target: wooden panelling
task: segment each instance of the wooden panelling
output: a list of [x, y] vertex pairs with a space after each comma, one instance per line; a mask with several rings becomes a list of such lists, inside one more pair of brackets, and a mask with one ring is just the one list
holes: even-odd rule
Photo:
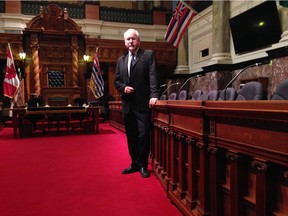
[[111, 125], [117, 128], [122, 131], [125, 131], [125, 129], [122, 114], [122, 106], [121, 101], [110, 101], [109, 103], [108, 101], [109, 107], [109, 121]]
[[[87, 81], [91, 72], [92, 61], [85, 63], [82, 58], [85, 53], [89, 55], [91, 61], [95, 54], [97, 46], [99, 50], [99, 60], [105, 81], [105, 96], [114, 96], [117, 101], [119, 98], [113, 84], [114, 78], [115, 68], [118, 58], [127, 51], [123, 40], [114, 40], [85, 37], [79, 26], [68, 16], [67, 11], [62, 11], [56, 4], [52, 3], [47, 6], [47, 10], [40, 9], [40, 14], [32, 18], [28, 23], [22, 34], [12, 34], [0, 33], [0, 50], [1, 70], [3, 70], [7, 55], [7, 44], [10, 43], [17, 70], [21, 69], [23, 72], [22, 76], [25, 80], [25, 103], [30, 98], [30, 94], [35, 93], [43, 96], [45, 101], [49, 99], [45, 95], [48, 90], [42, 91], [45, 88], [49, 88], [48, 77], [48, 72], [52, 70], [63, 71], [64, 77], [64, 88], [80, 88], [80, 96], [88, 100], [90, 93], [87, 89]], [[163, 78], [175, 69], [177, 61], [176, 50], [173, 46], [166, 42], [147, 42], [143, 41], [140, 45], [144, 48], [154, 50], [156, 55], [159, 70]], [[25, 62], [21, 61], [18, 55], [20, 51], [25, 51], [27, 55]], [[90, 8], [87, 12], [90, 18], [98, 19], [91, 14]], [[97, 4], [90, 4], [91, 7], [100, 8]], [[70, 100], [74, 99], [67, 95], [66, 96]], [[51, 89], [50, 93], [55, 90]]]
[[[153, 168], [158, 179], [165, 189], [168, 197], [185, 215], [237, 215], [287, 215], [288, 185], [288, 144], [287, 126], [288, 122], [288, 101], [200, 101], [196, 102], [190, 101], [158, 101], [154, 110], [153, 119], [154, 133], [152, 139]], [[166, 173], [164, 178], [158, 173]]]

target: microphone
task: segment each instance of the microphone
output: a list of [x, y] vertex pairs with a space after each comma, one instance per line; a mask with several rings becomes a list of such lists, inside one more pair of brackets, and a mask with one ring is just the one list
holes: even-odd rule
[[243, 73], [243, 72], [249, 68], [257, 66], [264, 64], [266, 64], [265, 62], [261, 62], [259, 63], [255, 63], [251, 65], [247, 66], [238, 72], [235, 76], [235, 77], [232, 78], [225, 87], [223, 91], [224, 93], [224, 101], [226, 101], [226, 93], [227, 89], [231, 83], [233, 83], [239, 75]]
[[178, 96], [180, 92], [187, 83], [188, 82], [193, 78], [198, 78], [202, 76], [203, 75], [199, 75], [199, 74], [195, 76], [193, 76], [189, 78], [182, 84], [177, 93]]
[[[178, 85], [181, 83], [179, 82], [175, 82], [177, 83], [173, 83], [167, 87], [161, 95], [161, 96], [165, 94], [172, 86]], [[164, 84], [165, 86], [167, 85], [165, 84]]]
[[257, 63], [254, 64], [257, 66], [268, 64], [271, 64], [273, 62], [271, 60], [267, 59], [261, 62]]

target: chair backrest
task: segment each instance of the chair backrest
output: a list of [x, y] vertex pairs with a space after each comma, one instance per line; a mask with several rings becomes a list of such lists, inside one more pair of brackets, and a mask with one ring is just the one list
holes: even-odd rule
[[[232, 87], [228, 87], [226, 90], [226, 100], [235, 100], [236, 96], [237, 98], [237, 93], [235, 89]], [[224, 89], [220, 94], [218, 100], [221, 101], [225, 100], [224, 95]]]
[[28, 100], [27, 105], [29, 108], [32, 107], [38, 107], [43, 106], [43, 99], [39, 97], [35, 98], [32, 98]]
[[166, 100], [167, 98], [166, 94], [160, 96], [160, 100]]
[[178, 95], [178, 100], [187, 100], [187, 96], [188, 94], [186, 90], [181, 90], [179, 94]]
[[85, 99], [80, 97], [79, 98], [75, 98], [73, 102], [74, 104], [74, 106], [82, 107], [85, 102]]
[[202, 91], [198, 89], [199, 90], [196, 90], [193, 92], [191, 100], [200, 100], [199, 97], [204, 93]]
[[214, 100], [212, 101], [218, 100], [219, 96], [219, 91], [215, 90], [210, 90], [207, 95], [209, 101], [210, 100]]
[[177, 96], [177, 94], [176, 93], [172, 93], [168, 96], [168, 100], [176, 100]]
[[277, 87], [274, 93], [271, 98], [271, 100], [288, 100], [288, 80], [284, 80], [280, 82]]
[[247, 83], [246, 83], [239, 91], [237, 95], [236, 100], [261, 100], [263, 97], [263, 87], [261, 83], [260, 82], [252, 81]]
[[199, 96], [198, 100], [208, 100], [208, 94], [207, 93], [203, 93], [203, 94]]

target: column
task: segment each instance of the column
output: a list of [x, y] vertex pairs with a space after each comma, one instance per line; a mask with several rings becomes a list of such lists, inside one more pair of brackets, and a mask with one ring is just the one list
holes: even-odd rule
[[198, 185], [199, 183], [198, 190], [198, 194], [199, 203], [197, 209], [197, 215], [209, 215], [210, 209], [210, 178], [209, 155], [207, 149], [207, 144], [206, 144], [202, 141], [197, 141], [196, 146], [198, 149], [199, 155], [199, 176]]
[[186, 74], [190, 73], [188, 63], [188, 32], [187, 30], [183, 37], [178, 47], [177, 52], [177, 66], [174, 73], [177, 74]]
[[161, 10], [161, 7], [159, 10], [159, 6], [158, 8], [154, 8], [153, 11], [153, 24], [156, 25], [166, 25], [166, 15], [165, 11]]
[[100, 8], [99, 4], [101, 3], [97, 2], [94, 2], [88, 1], [90, 2], [85, 2], [85, 7], [86, 19], [89, 19], [100, 20], [100, 11], [99, 7]]
[[268, 198], [272, 196], [272, 194], [269, 194], [268, 191], [269, 183], [267, 183], [268, 177], [269, 175], [267, 161], [265, 161], [260, 159], [256, 159], [251, 162], [251, 166], [254, 171], [256, 174], [256, 215], [264, 215], [269, 212], [270, 212], [270, 210], [268, 206]]
[[72, 36], [71, 40], [72, 48], [72, 86], [74, 87], [78, 87], [78, 43], [77, 36]]
[[227, 182], [228, 186], [227, 187], [229, 191], [230, 199], [230, 207], [226, 206], [228, 207], [225, 208], [230, 209], [230, 215], [232, 215], [236, 216], [241, 215], [239, 212], [241, 208], [240, 201], [240, 188], [239, 184], [241, 184], [240, 177], [241, 173], [240, 172], [240, 164], [239, 166], [240, 161], [240, 157], [238, 153], [236, 152], [229, 151], [226, 153], [227, 163], [230, 164], [230, 173], [226, 173], [227, 177], [228, 175], [231, 181]]
[[41, 93], [40, 80], [40, 74], [39, 61], [38, 48], [39, 50], [38, 37], [36, 34], [32, 34], [31, 36], [31, 40], [32, 56], [32, 66], [33, 76], [34, 77], [30, 78], [34, 80], [32, 82], [34, 85], [32, 90], [35, 91], [32, 93], [36, 93], [39, 96]]
[[229, 25], [226, 23], [229, 23], [230, 13], [230, 2], [228, 1], [213, 1], [213, 25], [212, 29], [213, 33], [213, 48], [212, 61], [216, 61], [217, 64], [222, 63], [226, 64], [232, 62], [230, 51], [230, 34]]
[[8, 13], [21, 14], [21, 1], [19, 0], [15, 0], [13, 1], [5, 1], [5, 12]]
[[281, 25], [283, 33], [282, 33], [281, 37], [280, 42], [283, 42], [288, 40], [288, 19], [287, 21], [288, 13], [288, 8], [284, 7], [283, 7], [279, 9], [279, 13]]

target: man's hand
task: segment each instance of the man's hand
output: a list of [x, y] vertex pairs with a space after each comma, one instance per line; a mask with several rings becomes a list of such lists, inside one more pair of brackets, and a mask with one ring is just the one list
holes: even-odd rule
[[151, 108], [155, 105], [157, 100], [159, 99], [157, 98], [151, 98], [149, 102], [149, 107]]
[[124, 90], [124, 93], [127, 94], [132, 94], [134, 92], [134, 88], [129, 86], [126, 86]]

